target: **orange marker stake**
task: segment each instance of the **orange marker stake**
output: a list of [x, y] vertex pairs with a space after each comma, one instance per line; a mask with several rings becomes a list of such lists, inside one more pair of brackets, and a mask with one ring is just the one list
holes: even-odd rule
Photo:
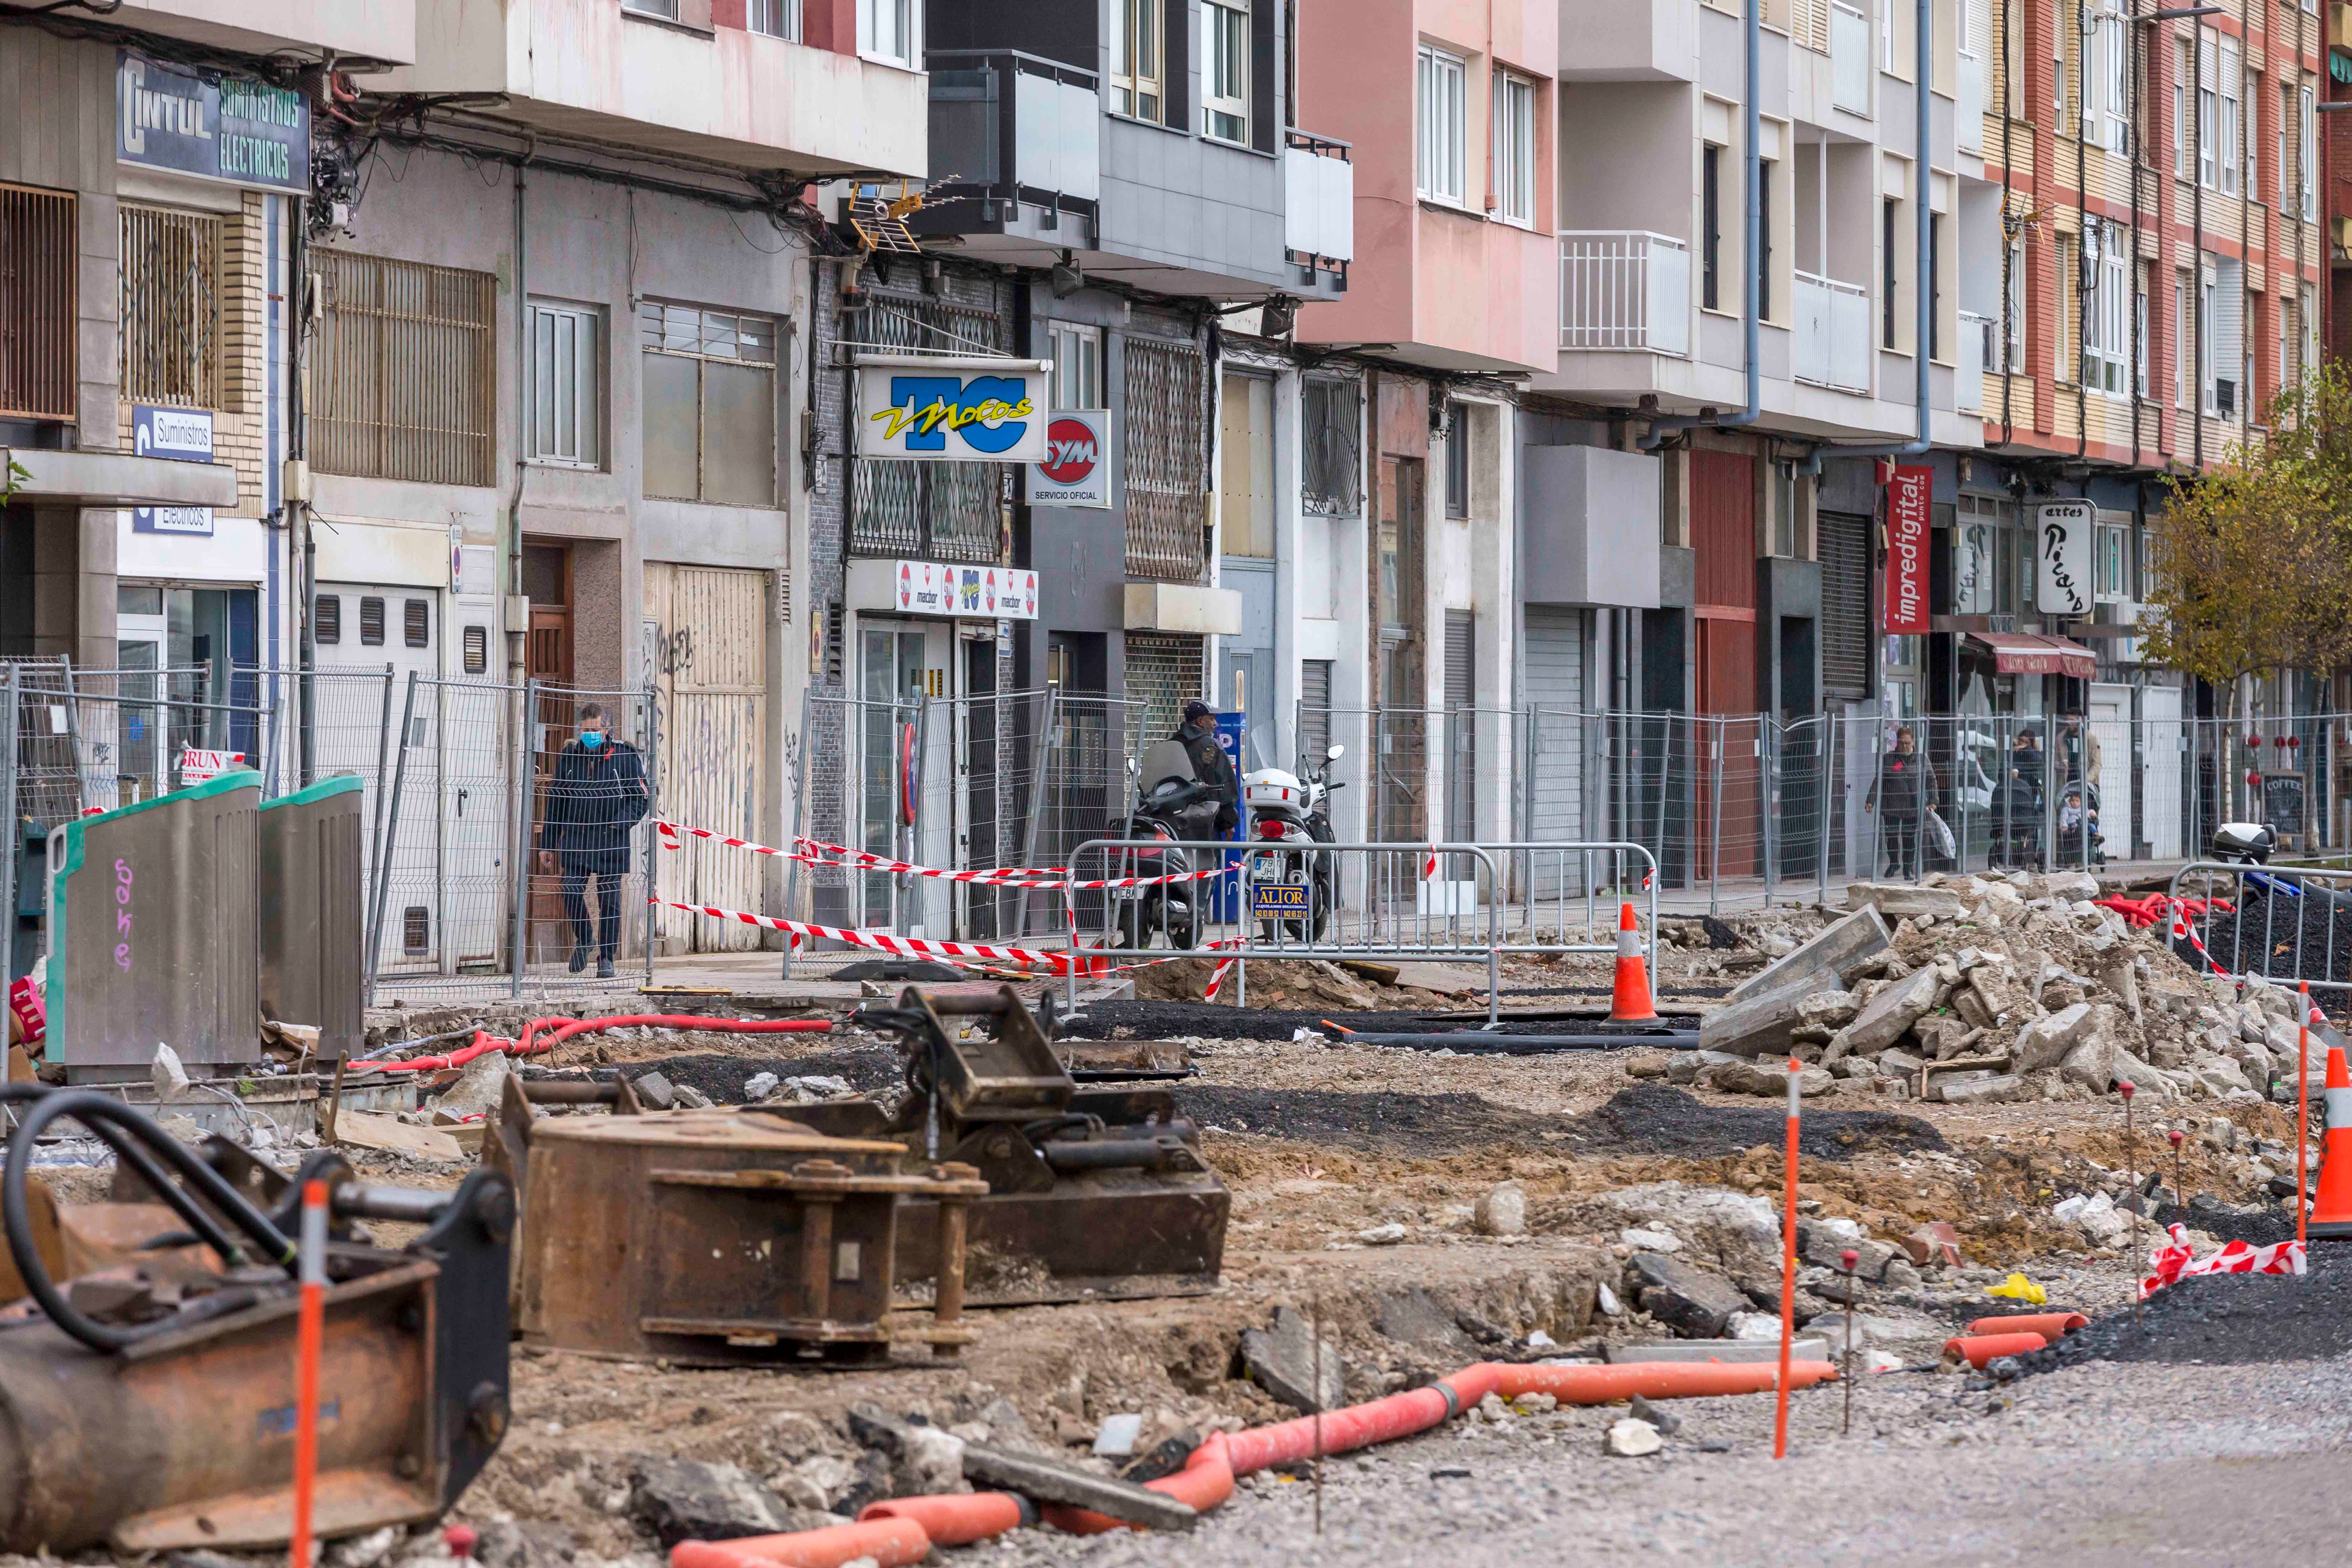
[[1801, 1064], [1793, 1056], [1787, 1062], [1788, 1076], [1783, 1223], [1783, 1252], [1780, 1299], [1780, 1335], [1776, 1396], [1774, 1458], [1785, 1458], [1787, 1450], [1790, 1386], [1793, 1341], [1793, 1301], [1796, 1270], [1795, 1219], [1797, 1212]]
[[324, 1182], [313, 1179], [305, 1184], [301, 1208], [299, 1247], [300, 1294], [298, 1333], [292, 1532], [289, 1549], [289, 1568], [310, 1568], [312, 1554], [312, 1514], [318, 1453], [318, 1416], [325, 1286], [324, 1257], [327, 1231], [327, 1188]]
[[2297, 1085], [2295, 1215], [2297, 1243], [2307, 1245], [2308, 1178], [2307, 1168], [2310, 995], [2308, 981], [2299, 984], [2298, 1057]]

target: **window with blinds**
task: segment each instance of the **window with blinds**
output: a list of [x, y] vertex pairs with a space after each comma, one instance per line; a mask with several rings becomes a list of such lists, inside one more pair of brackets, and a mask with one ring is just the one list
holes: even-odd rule
[[222, 219], [216, 216], [123, 204], [120, 207], [121, 396], [125, 400], [205, 409], [222, 408]]
[[1125, 406], [1121, 424], [1126, 502], [1126, 571], [1129, 577], [1189, 582], [1201, 576], [1204, 564], [1204, 382], [1202, 356], [1195, 345], [1129, 337], [1124, 345]]
[[314, 253], [323, 286], [324, 323], [312, 365], [311, 462], [320, 472], [482, 487], [495, 483], [496, 279], [492, 274], [332, 251]]

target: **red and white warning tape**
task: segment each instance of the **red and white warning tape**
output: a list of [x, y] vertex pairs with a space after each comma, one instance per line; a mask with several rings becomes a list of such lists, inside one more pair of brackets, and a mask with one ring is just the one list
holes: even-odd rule
[[[902, 956], [933, 958], [967, 967], [977, 967], [971, 961], [1022, 964], [1067, 974], [1074, 967], [1082, 974], [1111, 973], [1201, 956], [1198, 951], [1174, 952], [1170, 956], [1110, 966], [1081, 951], [1074, 952], [908, 937], [891, 932], [843, 928], [656, 898], [647, 900], [654, 905], [787, 932], [794, 938], [821, 937]], [[1240, 945], [1241, 938], [1227, 938], [1205, 944], [1211, 949]], [[1231, 961], [1227, 959], [1213, 980], [1210, 994]]]
[[682, 849], [681, 835], [706, 838], [730, 847], [808, 864], [887, 874], [905, 874], [984, 886], [1010, 888], [1097, 889], [1158, 885], [1204, 879], [1231, 872], [1235, 868], [1222, 865], [1194, 871], [1147, 877], [1113, 878], [1065, 882], [1061, 868], [1046, 868], [954, 870], [922, 866], [803, 837], [795, 840], [802, 849], [791, 852], [703, 828], [660, 820], [656, 825], [667, 849]]
[[2144, 1299], [2186, 1277], [2218, 1274], [2302, 1275], [2305, 1272], [2306, 1254], [2305, 1243], [2291, 1240], [2257, 1247], [2238, 1240], [2229, 1241], [2217, 1252], [2204, 1258], [2195, 1258], [2185, 1226], [2176, 1224], [2168, 1227], [2172, 1243], [2152, 1250], [2148, 1258], [2155, 1272], [2142, 1279], [2139, 1294]]
[[2237, 978], [2231, 973], [2222, 968], [2211, 955], [2192, 924], [2181, 900], [2176, 899], [2168, 900], [2170, 919], [2169, 934], [2174, 941], [2186, 941], [2211, 969], [2216, 976], [2226, 979]]

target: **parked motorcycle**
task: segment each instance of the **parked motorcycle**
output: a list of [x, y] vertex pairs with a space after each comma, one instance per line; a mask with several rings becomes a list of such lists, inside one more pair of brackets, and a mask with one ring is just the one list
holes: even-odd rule
[[[1130, 815], [1109, 824], [1106, 837], [1174, 843], [1213, 841], [1219, 801], [1213, 787], [1196, 779], [1190, 756], [1181, 742], [1171, 740], [1154, 743], [1128, 766], [1139, 793]], [[1154, 935], [1164, 931], [1171, 947], [1187, 950], [1199, 945], [1204, 882], [1168, 882], [1108, 889], [1121, 947], [1133, 950], [1148, 949]], [[1143, 848], [1114, 852], [1114, 875], [1150, 878], [1180, 875], [1195, 869], [1194, 850]]]
[[1280, 933], [1294, 942], [1319, 942], [1329, 925], [1338, 890], [1333, 856], [1312, 854], [1307, 845], [1335, 842], [1326, 806], [1330, 791], [1345, 786], [1328, 780], [1328, 767], [1344, 754], [1345, 746], [1333, 744], [1321, 761], [1298, 774], [1276, 768], [1258, 769], [1244, 776], [1244, 801], [1250, 815], [1248, 837], [1255, 843], [1298, 846], [1296, 849], [1253, 855], [1248, 861], [1250, 888], [1286, 886], [1305, 889], [1306, 919], [1262, 918], [1260, 928], [1268, 942]]
[[2210, 842], [2213, 859], [2231, 863], [2252, 865], [2265, 865], [2276, 847], [2276, 834], [2268, 825], [2236, 822], [2221, 824]]

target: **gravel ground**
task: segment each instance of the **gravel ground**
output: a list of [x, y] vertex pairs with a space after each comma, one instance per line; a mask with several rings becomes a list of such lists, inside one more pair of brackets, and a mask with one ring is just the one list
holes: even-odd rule
[[1790, 1459], [1771, 1462], [1772, 1401], [1760, 1396], [1675, 1402], [1684, 1426], [1656, 1457], [1621, 1459], [1602, 1453], [1602, 1435], [1622, 1408], [1585, 1409], [1465, 1426], [1326, 1464], [1319, 1536], [1315, 1534], [1313, 1486], [1261, 1475], [1186, 1538], [1121, 1533], [1084, 1541], [1031, 1530], [975, 1552], [973, 1561], [1115, 1568], [1444, 1563], [1449, 1566], [1652, 1563], [1664, 1554], [1706, 1565], [1885, 1564], [1920, 1568], [2014, 1563], [2102, 1568], [2241, 1560], [2256, 1539], [2263, 1556], [2347, 1563], [2341, 1496], [2352, 1439], [2352, 1356], [2314, 1364], [2233, 1366], [2089, 1363], [1988, 1392], [1949, 1374], [1895, 1373], [1858, 1384], [1853, 1435], [1839, 1436], [1843, 1391], [1832, 1384], [1796, 1396]]

